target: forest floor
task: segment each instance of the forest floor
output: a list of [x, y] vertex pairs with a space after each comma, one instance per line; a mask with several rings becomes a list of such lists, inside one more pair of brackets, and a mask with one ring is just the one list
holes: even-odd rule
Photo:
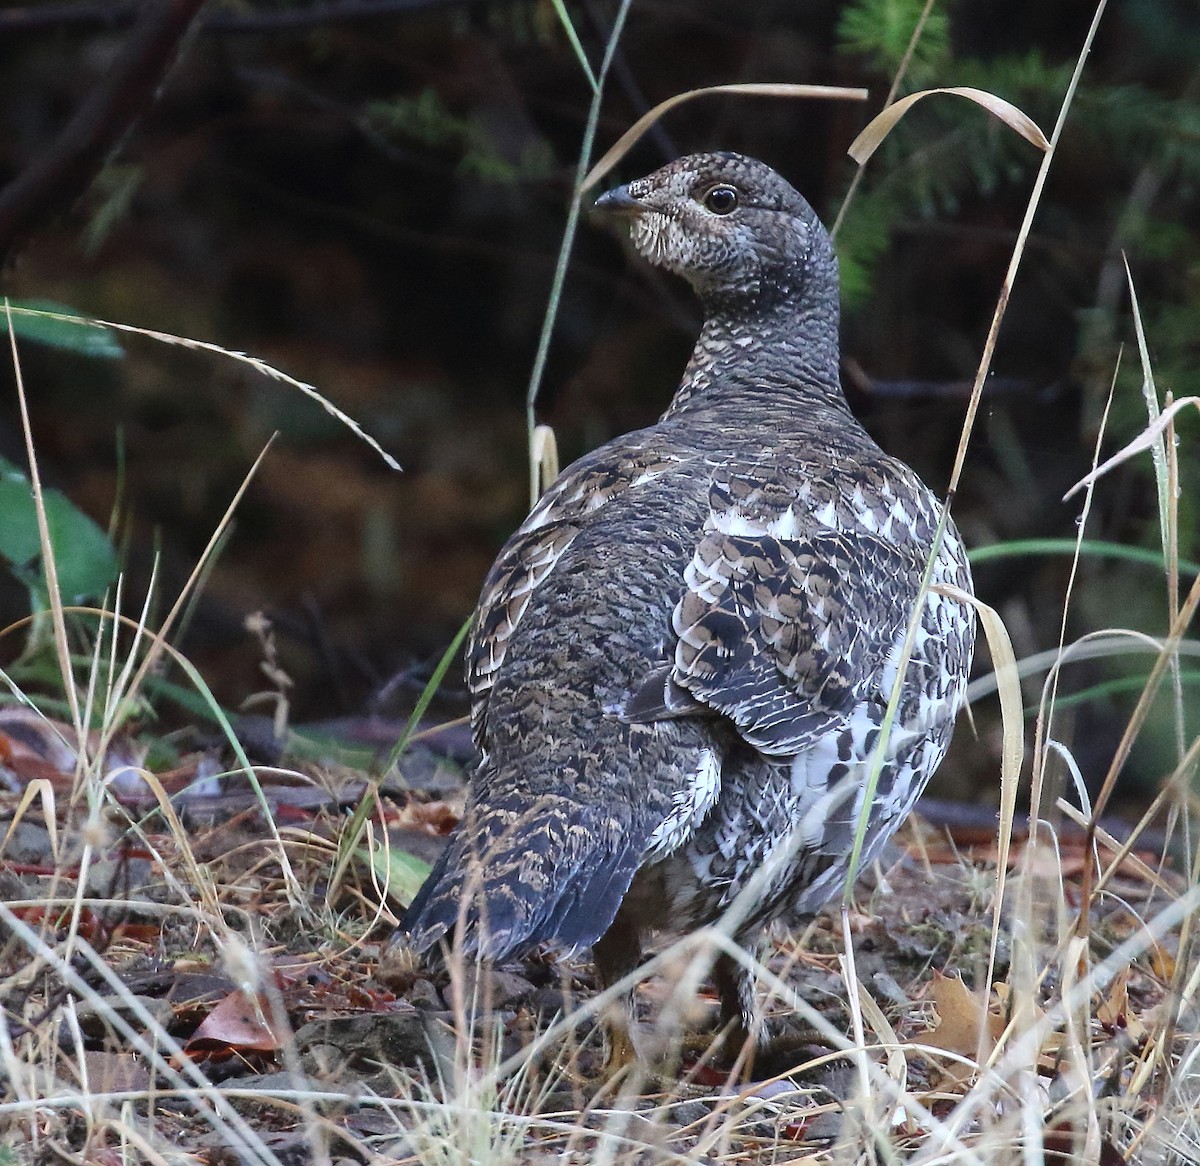
[[[383, 882], [408, 895], [462, 810], [461, 769], [451, 756], [421, 747], [410, 753], [408, 788], [374, 785], [358, 770], [257, 768], [258, 791], [244, 775], [202, 776], [217, 761], [198, 752], [180, 770], [148, 780], [117, 772], [105, 803], [92, 811], [70, 797], [73, 775], [8, 722], [8, 832], [0, 862], [7, 1039], [0, 1161], [395, 1162], [856, 1162], [887, 1151], [897, 1161], [1019, 1161], [1024, 1107], [1042, 1106], [1040, 1162], [1194, 1161], [1197, 1015], [1168, 1005], [1189, 898], [1185, 882], [1153, 853], [1131, 853], [1116, 864], [1101, 846], [1102, 893], [1091, 892], [1085, 944], [1074, 940], [1091, 870], [1081, 833], [1064, 829], [1052, 845], [1014, 840], [991, 989], [986, 984], [997, 880], [995, 844], [971, 832], [911, 824], [887, 858], [860, 881], [855, 908], [777, 927], [760, 959], [759, 994], [771, 1042], [733, 1075], [695, 1037], [715, 1024], [715, 997], [705, 984], [682, 998], [672, 989], [717, 950], [703, 939], [659, 958], [635, 994], [648, 1072], [606, 1081], [588, 953], [566, 959], [552, 953], [482, 974], [469, 967], [431, 975], [416, 967], [399, 994], [380, 983], [377, 960], [399, 909]], [[1156, 1042], [1166, 1041], [1175, 1075], [1147, 1071]], [[347, 849], [363, 804], [378, 824]]]

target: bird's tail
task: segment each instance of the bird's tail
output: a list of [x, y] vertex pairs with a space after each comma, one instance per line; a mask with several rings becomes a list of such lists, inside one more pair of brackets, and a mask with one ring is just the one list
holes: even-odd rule
[[568, 950], [592, 944], [609, 928], [641, 860], [645, 842], [612, 807], [583, 807], [567, 798], [547, 796], [531, 806], [490, 806], [486, 812], [470, 810], [398, 925], [407, 945], [420, 953], [443, 941], [467, 954], [477, 954], [500, 961], [546, 942]]

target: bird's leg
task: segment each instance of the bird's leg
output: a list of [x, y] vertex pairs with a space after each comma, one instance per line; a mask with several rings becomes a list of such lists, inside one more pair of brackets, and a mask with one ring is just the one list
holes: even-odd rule
[[719, 998], [720, 1010], [716, 1029], [709, 1027], [683, 1035], [676, 1051], [685, 1055], [689, 1066], [694, 1059], [713, 1068], [734, 1069], [739, 1079], [748, 1079], [758, 1045], [755, 1021], [754, 977], [740, 961], [723, 952], [715, 957], [710, 975]]
[[734, 1059], [750, 1043], [750, 1060], [746, 1066], [747, 1075], [752, 1064], [755, 1044], [754, 1015], [755, 1005], [754, 978], [745, 965], [727, 953], [722, 953], [715, 959], [712, 975], [719, 999], [721, 1028], [724, 1034], [723, 1050], [730, 1061]]
[[738, 960], [723, 952], [715, 960], [712, 975], [720, 1003], [720, 1016], [722, 1027], [729, 1031], [732, 1040], [744, 1043], [751, 1035], [754, 1018], [754, 981], [748, 969]]
[[[599, 988], [604, 991], [636, 969], [641, 959], [641, 947], [638, 931], [619, 916], [592, 948]], [[627, 990], [608, 1006], [602, 1021], [605, 1031], [607, 1045], [604, 1075], [610, 1077], [637, 1064], [637, 1051], [633, 1036], [636, 1025], [632, 990]]]
[[723, 953], [714, 963], [713, 977], [720, 1001], [720, 1017], [723, 1033], [722, 1053], [727, 1063], [733, 1063], [744, 1050], [746, 1054], [738, 1070], [738, 1076], [744, 1080], [772, 1077], [805, 1065], [814, 1055], [814, 1051], [830, 1047], [829, 1040], [806, 1023], [772, 1032], [765, 1022], [755, 1023], [754, 975], [740, 962]]

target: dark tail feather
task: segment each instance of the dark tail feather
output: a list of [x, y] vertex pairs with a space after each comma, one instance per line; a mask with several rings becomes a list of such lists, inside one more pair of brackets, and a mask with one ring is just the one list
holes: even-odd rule
[[641, 855], [631, 855], [625, 847], [621, 852], [604, 856], [600, 863], [584, 877], [576, 876], [552, 905], [542, 929], [547, 936], [553, 936], [553, 941], [568, 949], [590, 945], [608, 930], [631, 883]]
[[[400, 919], [397, 931], [409, 934], [411, 944], [420, 952], [435, 943], [439, 935], [432, 935], [423, 944], [418, 938], [424, 933], [431, 932], [441, 921], [440, 916], [436, 919], [432, 917], [431, 907], [435, 894], [443, 883], [453, 847], [449, 844], [442, 852], [432, 867], [430, 872]], [[453, 919], [448, 921], [443, 931], [448, 930], [454, 923]]]
[[587, 815], [575, 805], [569, 820], [557, 806], [509, 829], [498, 845], [467, 819], [457, 831], [401, 920], [399, 930], [408, 933], [408, 946], [423, 952], [445, 937], [467, 954], [481, 953], [488, 959], [502, 960], [546, 942], [570, 949], [592, 944], [608, 929], [640, 863], [645, 840], [629, 838], [627, 829], [620, 838], [587, 831]]

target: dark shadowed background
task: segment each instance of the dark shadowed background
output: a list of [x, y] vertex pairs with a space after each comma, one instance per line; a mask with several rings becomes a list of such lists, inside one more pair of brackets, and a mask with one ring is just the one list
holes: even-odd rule
[[[27, 229], [6, 239], [5, 294], [247, 351], [312, 384], [362, 423], [405, 467], [400, 475], [302, 395], [229, 360], [124, 336], [124, 356], [102, 360], [27, 341], [19, 349], [43, 477], [114, 534], [138, 606], [158, 556], [160, 611], [171, 603], [262, 445], [277, 432], [179, 643], [229, 708], [266, 685], [245, 616], [262, 609], [273, 623], [298, 722], [405, 713], [473, 603], [487, 566], [528, 505], [524, 397], [559, 246], [591, 91], [551, 2], [259, 2], [204, 5], [156, 94], [78, 190], [63, 176]], [[956, 514], [971, 546], [1075, 534], [1080, 505], [1060, 497], [1087, 469], [1123, 341], [1106, 450], [1127, 441], [1146, 420], [1122, 252], [1133, 271], [1160, 392], [1195, 393], [1200, 302], [1200, 11], [1188, 0], [1112, 0], [1068, 124], [1005, 323]], [[915, 466], [936, 492], [945, 489], [968, 391], [1038, 163], [1037, 152], [975, 106], [949, 96], [919, 106], [873, 160], [839, 241], [845, 272], [844, 374], [852, 404], [880, 443]], [[603, 150], [647, 107], [683, 89], [725, 82], [786, 81], [870, 86], [869, 104], [704, 98], [671, 114], [618, 169], [622, 181], [693, 149], [728, 148], [759, 156], [783, 172], [831, 223], [854, 171], [845, 148], [882, 102], [921, 3], [634, 0], [607, 88], [597, 143]], [[628, 260], [617, 240], [584, 224], [574, 252], [538, 412], [555, 429], [564, 460], [656, 417], [670, 396], [700, 320], [684, 289]], [[81, 1], [0, 7], [0, 187], [31, 173], [118, 65], [141, 6]], [[938, 5], [904, 86], [975, 85], [1018, 103], [1049, 133], [1092, 13], [1088, 4], [981, 2]], [[1085, 694], [1057, 723], [1090, 780], [1101, 778], [1150, 657], [1096, 660], [1065, 673], [1064, 691]], [[979, 594], [1004, 615], [1020, 657], [1055, 644], [1071, 559], [1013, 555], [977, 568]], [[1068, 620], [1069, 636], [1116, 624], [1162, 634], [1168, 615], [1161, 570], [1109, 559], [1085, 558]], [[1088, 535], [1157, 549], [1157, 494], [1145, 455], [1100, 484]], [[991, 797], [998, 747], [994, 713], [981, 706], [978, 746], [964, 732], [940, 787], [963, 796]], [[1136, 753], [1129, 796], [1140, 800], [1174, 761], [1168, 698]], [[1197, 425], [1181, 420], [1181, 555], [1196, 551]], [[617, 8], [607, 1], [570, 2], [566, 7], [589, 59], [598, 62]], [[0, 394], [0, 456], [23, 463], [11, 369]], [[28, 612], [26, 588], [0, 571], [0, 626]], [[456, 671], [437, 711], [465, 711]], [[1195, 719], [1200, 689], [1186, 670], [1180, 687]], [[16, 632], [0, 643], [0, 659], [11, 663], [23, 646]]]

